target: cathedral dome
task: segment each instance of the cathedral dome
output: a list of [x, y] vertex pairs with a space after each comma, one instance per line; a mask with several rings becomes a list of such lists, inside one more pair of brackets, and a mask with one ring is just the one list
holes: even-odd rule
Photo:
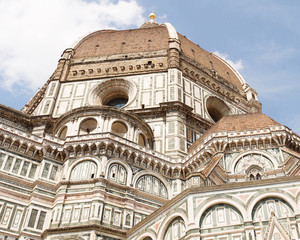
[[193, 62], [197, 66], [216, 77], [218, 76], [227, 81], [230, 85], [239, 89], [243, 90], [245, 86], [245, 81], [237, 71], [228, 63], [226, 61], [212, 53], [205, 50], [182, 35], [176, 32], [175, 28], [169, 23], [162, 24], [160, 25], [154, 22], [146, 22], [139, 29], [123, 30], [119, 31], [115, 30], [102, 30], [91, 33], [84, 37], [75, 44], [74, 48], [75, 52], [73, 58], [96, 58], [117, 55], [125, 55], [135, 53], [144, 53], [165, 50], [169, 50], [175, 46], [170, 44], [170, 40], [176, 40], [179, 44], [178, 50], [179, 50], [182, 58], [188, 59]]
[[74, 47], [75, 51], [74, 58], [93, 57], [98, 57], [133, 53], [148, 52], [166, 49], [168, 48], [168, 42], [169, 38], [168, 31], [164, 26], [158, 26], [151, 28], [144, 28], [128, 30], [117, 31], [113, 30], [102, 30], [94, 32], [88, 35], [78, 42], [76, 46]]

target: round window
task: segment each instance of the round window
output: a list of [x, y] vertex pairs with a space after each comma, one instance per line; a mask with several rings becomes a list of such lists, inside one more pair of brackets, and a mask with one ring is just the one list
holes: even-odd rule
[[83, 121], [80, 126], [79, 133], [81, 135], [89, 134], [97, 128], [97, 121], [94, 119], [88, 119], [84, 121]]
[[114, 107], [119, 108], [121, 108], [127, 104], [128, 100], [128, 98], [122, 98], [116, 97], [118, 98], [114, 98], [107, 102], [105, 105]]
[[122, 108], [128, 104], [135, 98], [137, 90], [136, 91], [136, 86], [132, 83], [126, 80], [122, 79], [114, 79], [103, 82], [95, 87], [91, 92], [89, 102], [94, 105], [104, 105], [118, 108]]
[[223, 101], [216, 97], [212, 97], [212, 96], [207, 99], [206, 104], [207, 111], [211, 119], [215, 122], [219, 121], [223, 116], [229, 115], [231, 114], [231, 110], [230, 109]]
[[127, 132], [127, 127], [125, 126], [126, 125], [120, 122], [115, 122], [112, 124], [111, 131], [112, 133], [117, 135], [121, 137], [124, 137]]

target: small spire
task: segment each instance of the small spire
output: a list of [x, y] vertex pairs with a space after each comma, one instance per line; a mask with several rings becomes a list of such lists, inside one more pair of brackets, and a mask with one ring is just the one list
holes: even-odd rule
[[155, 23], [156, 15], [154, 14], [154, 10], [153, 12], [149, 14], [149, 22], [151, 23]]

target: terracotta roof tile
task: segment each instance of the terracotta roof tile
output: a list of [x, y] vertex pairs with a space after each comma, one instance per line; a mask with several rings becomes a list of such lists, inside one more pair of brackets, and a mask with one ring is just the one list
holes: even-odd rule
[[250, 113], [248, 114], [233, 115], [225, 116], [222, 118], [215, 124], [190, 147], [189, 152], [190, 153], [194, 151], [198, 145], [202, 143], [206, 137], [213, 133], [217, 132], [221, 132], [224, 131], [229, 132], [258, 130], [268, 128], [271, 126], [278, 125], [276, 126], [281, 126], [281, 124], [277, 122], [268, 116], [262, 113]]
[[[137, 29], [117, 31], [115, 30], [101, 30], [90, 34], [81, 40], [75, 47], [75, 51], [74, 58], [97, 57], [124, 54], [148, 52], [162, 50], [167, 50], [169, 47], [169, 34], [166, 26], [146, 23], [141, 28]], [[238, 88], [242, 90], [242, 85], [236, 74], [223, 62], [217, 58], [211, 53], [203, 49], [180, 34], [177, 35], [181, 43], [182, 54], [183, 54], [204, 66], [210, 70], [214, 69], [217, 73], [220, 76]]]
[[79, 42], [75, 48], [74, 58], [89, 57], [107, 56], [112, 55], [143, 52], [155, 51], [159, 50], [168, 49], [168, 44], [169, 37], [167, 29], [163, 26], [157, 26], [159, 27], [146, 28], [142, 28], [138, 29], [117, 31], [113, 30], [104, 30], [95, 32], [89, 35]]
[[201, 64], [207, 68], [211, 70], [214, 69], [217, 73], [220, 76], [226, 80], [240, 89], [243, 89], [240, 81], [237, 77], [236, 75], [231, 69], [218, 59], [211, 53], [203, 49], [199, 46], [180, 34], [178, 34], [179, 40], [181, 41], [181, 45], [182, 53], [184, 54], [195, 61]]

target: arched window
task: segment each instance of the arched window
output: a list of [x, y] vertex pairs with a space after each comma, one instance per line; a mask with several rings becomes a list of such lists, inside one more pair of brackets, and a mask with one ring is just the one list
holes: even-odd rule
[[87, 119], [83, 121], [80, 125], [79, 131], [79, 135], [84, 135], [92, 133], [97, 127], [97, 121], [95, 119], [91, 118], [89, 119]]
[[276, 217], [282, 222], [287, 223], [285, 222], [288, 217], [290, 217], [294, 216], [294, 212], [291, 207], [287, 202], [282, 199], [274, 197], [270, 198], [266, 198], [258, 202], [254, 208], [252, 214], [253, 220], [258, 222], [259, 221], [269, 221], [269, 220], [271, 216], [272, 212], [274, 212]]
[[127, 129], [126, 125], [121, 122], [117, 121], [118, 122], [114, 122], [111, 127], [111, 131], [112, 133], [117, 135], [121, 137], [125, 137], [126, 133], [127, 133]]
[[70, 180], [88, 179], [95, 178], [96, 176], [97, 168], [96, 164], [92, 161], [83, 161], [78, 164], [73, 168], [70, 176]]
[[250, 166], [246, 171], [247, 176], [249, 176], [250, 181], [261, 180], [262, 172], [263, 174], [263, 169], [258, 166]]
[[259, 173], [257, 173], [256, 178], [256, 180], [261, 180], [261, 174]]
[[185, 229], [186, 229], [183, 219], [181, 217], [177, 217], [169, 224], [166, 230], [166, 232], [163, 239], [166, 240], [177, 240], [183, 237], [184, 237], [185, 233]]
[[224, 116], [232, 114], [230, 109], [223, 101], [216, 97], [211, 96], [207, 99], [206, 103], [207, 113], [208, 111], [209, 115], [214, 122], [216, 122], [222, 118]]
[[119, 164], [115, 163], [110, 165], [108, 175], [108, 179], [122, 184], [126, 184], [127, 176], [127, 172], [123, 166]]
[[113, 96], [113, 98], [109, 100], [105, 103], [103, 104], [105, 105], [114, 107], [119, 108], [121, 108], [127, 104], [128, 100], [128, 96], [124, 95], [126, 94], [119, 93], [119, 95], [117, 95]]
[[163, 198], [168, 198], [167, 189], [165, 185], [157, 178], [153, 176], [149, 175], [144, 175], [138, 179], [136, 185], [137, 189], [147, 192], [154, 195], [157, 195]]

